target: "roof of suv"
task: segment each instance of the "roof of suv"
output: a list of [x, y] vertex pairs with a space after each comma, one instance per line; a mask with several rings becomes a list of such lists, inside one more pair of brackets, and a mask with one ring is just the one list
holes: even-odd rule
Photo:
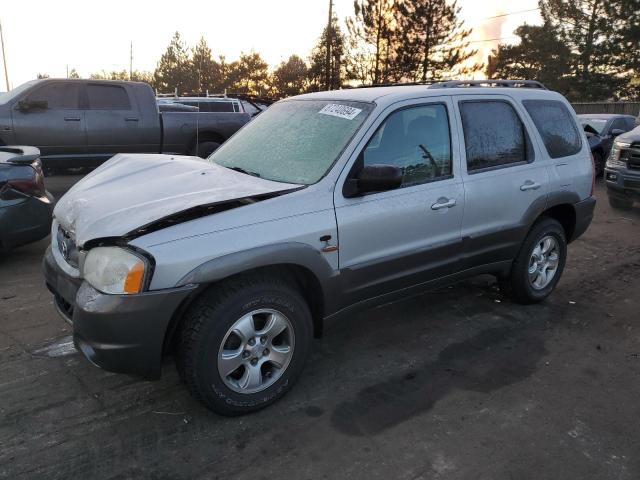
[[356, 88], [318, 92], [300, 95], [289, 98], [297, 99], [330, 100], [372, 102], [389, 104], [409, 99], [436, 96], [463, 95], [483, 95], [500, 94], [507, 95], [517, 98], [564, 98], [559, 94], [539, 87], [535, 88], [520, 87], [514, 88], [503, 87], [463, 86], [459, 88], [452, 87], [442, 88], [436, 85], [404, 85]]

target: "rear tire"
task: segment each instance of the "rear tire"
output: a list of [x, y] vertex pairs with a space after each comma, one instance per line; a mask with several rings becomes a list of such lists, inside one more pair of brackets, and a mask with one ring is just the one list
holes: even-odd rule
[[232, 416], [244, 414], [264, 408], [284, 396], [298, 378], [310, 350], [313, 330], [311, 313], [301, 294], [292, 286], [283, 280], [268, 276], [242, 276], [213, 287], [201, 295], [187, 311], [177, 347], [176, 359], [178, 370], [192, 395], [216, 413]]
[[523, 304], [530, 304], [542, 301], [554, 290], [562, 274], [566, 260], [567, 244], [564, 230], [560, 223], [554, 219], [548, 217], [544, 217], [534, 224], [524, 241], [516, 258], [513, 263], [509, 276], [500, 280], [499, 284], [502, 291], [514, 301]]
[[609, 195], [608, 197], [609, 203], [612, 208], [626, 210], [631, 209], [633, 205], [633, 201], [624, 199], [614, 196]]

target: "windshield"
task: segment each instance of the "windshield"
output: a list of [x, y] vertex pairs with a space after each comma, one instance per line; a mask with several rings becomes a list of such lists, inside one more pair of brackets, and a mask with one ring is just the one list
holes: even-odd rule
[[274, 181], [309, 185], [317, 182], [323, 177], [364, 121], [373, 108], [373, 104], [345, 101], [317, 101], [293, 100], [275, 104], [259, 115], [209, 157], [209, 161]]
[[587, 125], [594, 129], [598, 134], [602, 133], [607, 123], [608, 119], [592, 118], [582, 117], [579, 119], [583, 127], [583, 129]]
[[40, 80], [32, 80], [22, 84], [19, 86], [8, 92], [0, 92], [0, 104], [4, 104], [10, 101], [32, 86]]

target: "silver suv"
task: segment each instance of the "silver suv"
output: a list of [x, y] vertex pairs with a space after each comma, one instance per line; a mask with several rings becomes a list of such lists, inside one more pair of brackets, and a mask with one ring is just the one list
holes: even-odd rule
[[301, 95], [274, 104], [206, 159], [164, 155], [118, 155], [80, 181], [59, 201], [54, 212], [52, 243], [44, 259], [45, 276], [60, 314], [73, 325], [75, 344], [91, 362], [107, 370], [159, 378], [163, 355], [174, 353], [180, 374], [192, 394], [215, 412], [232, 415], [260, 409], [284, 395], [298, 378], [315, 337], [322, 333], [324, 321], [477, 274], [492, 273], [516, 303], [540, 302], [552, 292], [562, 275], [569, 243], [585, 232], [593, 216], [593, 165], [588, 143], [567, 100], [534, 82], [490, 81], [355, 89]]

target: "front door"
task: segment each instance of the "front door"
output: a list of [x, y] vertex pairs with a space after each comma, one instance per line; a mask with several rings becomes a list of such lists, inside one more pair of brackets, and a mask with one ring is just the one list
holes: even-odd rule
[[35, 146], [40, 149], [42, 156], [77, 156], [85, 153], [87, 144], [85, 125], [85, 112], [81, 108], [81, 98], [82, 86], [81, 82], [65, 81], [55, 81], [46, 83], [41, 87], [29, 92], [22, 100], [34, 106], [26, 110], [21, 110], [17, 103], [12, 112], [16, 140], [18, 144]]
[[[343, 289], [347, 303], [354, 303], [428, 281], [454, 272], [460, 253], [462, 215], [464, 207], [464, 195], [458, 163], [457, 137], [451, 125], [451, 104], [448, 98], [431, 99], [427, 102], [406, 104], [390, 108], [372, 128], [373, 135], [363, 141], [356, 154], [353, 167], [339, 179], [334, 197], [339, 237], [339, 262]], [[354, 198], [344, 198], [341, 187], [346, 179], [367, 164], [389, 164], [399, 167], [403, 173], [402, 186], [395, 190], [369, 194]]]

